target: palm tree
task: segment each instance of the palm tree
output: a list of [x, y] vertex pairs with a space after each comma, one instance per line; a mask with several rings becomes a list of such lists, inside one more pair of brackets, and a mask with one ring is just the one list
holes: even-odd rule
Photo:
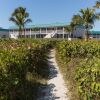
[[79, 14], [75, 15], [74, 15], [72, 19], [72, 21], [70, 25], [72, 29], [72, 33], [74, 33], [74, 29], [75, 30], [77, 25], [82, 24], [82, 22], [81, 18]]
[[11, 16], [9, 20], [13, 22], [18, 26], [19, 30], [19, 37], [21, 37], [22, 33], [22, 29], [24, 32], [24, 36], [25, 38], [25, 33], [24, 29], [26, 24], [31, 22], [33, 21], [29, 18], [29, 14], [30, 13], [26, 12], [26, 8], [20, 7], [19, 7], [15, 9]]
[[73, 33], [73, 32], [75, 29], [75, 28], [78, 24], [79, 21], [80, 23], [80, 16], [76, 15], [74, 15], [72, 19], [72, 22], [70, 23], [71, 24], [65, 27], [66, 32], [69, 32], [69, 37], [71, 37]]
[[69, 33], [68, 36], [68, 38], [71, 37], [72, 29], [71, 25], [69, 25], [65, 27], [65, 31]]
[[[100, 0], [96, 1], [96, 3], [94, 7], [94, 8], [99, 9], [100, 9]], [[100, 11], [98, 14], [100, 20]]]
[[86, 31], [85, 34], [85, 40], [89, 39], [88, 38], [88, 33], [90, 29], [94, 26], [94, 22], [99, 18], [97, 14], [96, 14], [94, 9], [86, 8], [88, 9], [81, 9], [79, 14], [75, 15], [75, 20], [73, 20], [73, 23], [77, 25], [83, 25]]
[[76, 23], [75, 25], [72, 21], [70, 24], [71, 25], [66, 26], [65, 29], [66, 32], [70, 32], [69, 33], [68, 37], [71, 37], [73, 33], [73, 32], [75, 29]]
[[93, 7], [100, 9], [100, 0], [98, 0], [96, 3], [97, 4]]
[[82, 23], [82, 22], [81, 18], [79, 14], [75, 15], [73, 15], [72, 22], [71, 23], [73, 27], [77, 26], [77, 25]]

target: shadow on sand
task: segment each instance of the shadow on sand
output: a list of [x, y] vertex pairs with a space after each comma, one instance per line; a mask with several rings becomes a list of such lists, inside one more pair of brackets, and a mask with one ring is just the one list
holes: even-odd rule
[[[54, 91], [57, 91], [53, 89], [55, 88], [55, 85], [54, 84], [46, 84], [48, 85], [44, 85], [39, 88], [39, 92], [38, 97], [40, 97], [36, 100], [55, 100], [60, 98], [61, 97], [56, 97], [53, 92]], [[54, 62], [53, 62], [49, 60], [55, 57], [49, 56], [48, 58], [48, 62], [49, 72], [50, 70], [48, 80], [52, 79], [56, 77], [57, 77], [58, 72], [57, 71], [57, 70], [54, 65]]]

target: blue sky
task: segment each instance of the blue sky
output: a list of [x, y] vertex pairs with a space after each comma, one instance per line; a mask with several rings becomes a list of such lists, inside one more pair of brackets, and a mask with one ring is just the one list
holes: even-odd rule
[[[69, 23], [70, 22], [73, 15], [78, 13], [81, 8], [85, 8], [94, 6], [94, 5], [96, 1], [97, 0], [0, 0], [0, 14], [1, 12], [0, 19], [0, 27], [7, 28], [10, 26], [14, 25], [13, 24], [12, 22], [9, 22], [9, 18], [11, 15], [11, 14], [14, 10], [16, 8], [20, 6], [26, 7], [28, 12], [30, 13], [30, 18], [32, 19], [32, 23], [30, 24], [43, 24], [52, 23], [61, 22], [65, 22]], [[98, 23], [98, 20], [95, 24], [94, 30], [100, 30], [100, 20]], [[100, 13], [100, 10], [99, 11]]]

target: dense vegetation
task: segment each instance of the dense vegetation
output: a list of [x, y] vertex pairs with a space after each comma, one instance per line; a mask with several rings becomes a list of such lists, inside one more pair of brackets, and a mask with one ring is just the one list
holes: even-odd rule
[[57, 61], [64, 76], [64, 78], [69, 88], [70, 98], [72, 100], [99, 100], [100, 96], [100, 42], [98, 41], [86, 41], [88, 42], [82, 41], [78, 41], [56, 40], [53, 41], [49, 40], [33, 40], [29, 39], [27, 40], [22, 39], [20, 40], [0, 40], [0, 100], [36, 100], [38, 96], [38, 93], [39, 87], [46, 85], [47, 80], [49, 75], [49, 69], [47, 64], [47, 60], [48, 56], [47, 55], [49, 51], [49, 50], [53, 45], [55, 48], [55, 43], [57, 44], [56, 47], [56, 51]]
[[39, 86], [46, 84], [46, 81], [48, 77], [49, 73], [49, 71], [47, 65], [47, 54], [49, 50], [50, 44], [50, 42], [49, 41], [35, 40], [0, 40], [0, 100], [36, 100]]
[[70, 96], [71, 100], [100, 100], [100, 42], [96, 41], [90, 41], [86, 42], [82, 41], [74, 41], [70, 42], [64, 41], [60, 41], [62, 42], [57, 43], [57, 49], [56, 47], [57, 53], [57, 60], [60, 65], [60, 68], [63, 74], [66, 81], [69, 87]]

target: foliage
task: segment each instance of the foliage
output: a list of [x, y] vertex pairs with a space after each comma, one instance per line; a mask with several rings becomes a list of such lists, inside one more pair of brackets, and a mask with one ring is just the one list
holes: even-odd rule
[[[89, 42], [81, 41], [72, 41], [70, 42], [66, 41], [62, 41], [57, 44], [57, 59], [59, 56], [59, 61], [61, 62], [63, 67], [61, 67], [62, 70], [66, 70], [64, 72], [65, 78], [67, 78], [67, 82], [69, 80], [72, 87], [71, 85], [71, 89], [72, 91], [74, 87], [75, 88], [73, 92], [76, 92], [78, 90], [79, 99], [78, 97], [77, 100], [99, 100], [100, 96], [100, 41], [87, 41]], [[72, 83], [70, 82], [74, 82], [75, 83]], [[73, 98], [73, 95], [72, 96]]]
[[98, 13], [97, 15], [94, 8], [88, 8], [86, 9], [81, 9], [79, 14], [74, 15], [72, 19], [72, 23], [76, 26], [78, 25], [82, 25], [84, 27], [85, 31], [86, 31], [84, 35], [86, 37], [84, 37], [87, 41], [88, 35], [89, 30], [93, 28], [94, 24], [94, 23], [97, 19], [98, 21], [100, 16]]
[[96, 3], [97, 4], [93, 7], [100, 9], [100, 0], [98, 0]]
[[[32, 21], [29, 17], [29, 13], [27, 11], [26, 13], [26, 8], [20, 7], [19, 7], [15, 9], [11, 16], [9, 20], [13, 22], [18, 26], [19, 30], [19, 35], [22, 35], [21, 31], [22, 33], [22, 30], [24, 30], [26, 24], [31, 22]], [[24, 34], [25, 36], [25, 33]]]
[[47, 80], [49, 73], [49, 71], [47, 65], [47, 56], [48, 50], [50, 46], [50, 42], [48, 41], [44, 41], [38, 40], [40, 41], [32, 40], [26, 40], [22, 39], [24, 40], [1, 40], [0, 43], [0, 100], [36, 100], [39, 86], [45, 83], [42, 83], [42, 80]]

